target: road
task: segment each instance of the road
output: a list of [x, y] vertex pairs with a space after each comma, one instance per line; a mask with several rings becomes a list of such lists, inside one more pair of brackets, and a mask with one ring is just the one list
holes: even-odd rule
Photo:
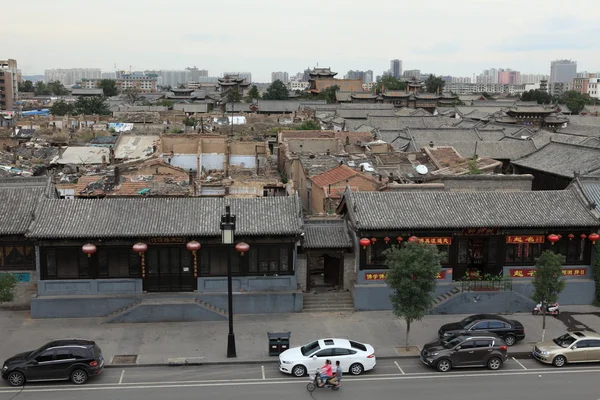
[[576, 394], [578, 399], [600, 399], [600, 388], [595, 381], [600, 373], [600, 364], [570, 365], [560, 369], [544, 365], [530, 359], [522, 360], [509, 359], [500, 371], [494, 372], [483, 369], [460, 369], [443, 374], [428, 368], [415, 359], [379, 360], [377, 369], [357, 377], [345, 376], [342, 387], [337, 393], [327, 389], [317, 389], [311, 396], [305, 389], [308, 378], [295, 378], [279, 373], [275, 365], [245, 365], [182, 367], [135, 367], [123, 369], [105, 369], [101, 375], [82, 387], [66, 383], [44, 383], [28, 385], [22, 390], [4, 385], [0, 386], [0, 400], [25, 400], [29, 399], [96, 400], [109, 398], [133, 400], [164, 399], [237, 399], [242, 398], [250, 400], [301, 399], [321, 399], [340, 398], [353, 400], [370, 398], [393, 399], [397, 398], [461, 400], [479, 400], [485, 396], [492, 400], [517, 396], [521, 400], [534, 399], [563, 400]]

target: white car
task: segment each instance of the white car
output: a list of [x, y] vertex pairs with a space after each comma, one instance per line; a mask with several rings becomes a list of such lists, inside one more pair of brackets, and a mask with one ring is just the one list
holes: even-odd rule
[[279, 357], [279, 371], [299, 377], [306, 375], [308, 372], [312, 372], [325, 365], [326, 360], [330, 359], [334, 372], [336, 367], [336, 361], [339, 361], [343, 372], [358, 375], [365, 371], [372, 370], [376, 365], [376, 360], [374, 349], [371, 345], [345, 339], [332, 339], [321, 339], [310, 343], [300, 347], [291, 348], [281, 353]]

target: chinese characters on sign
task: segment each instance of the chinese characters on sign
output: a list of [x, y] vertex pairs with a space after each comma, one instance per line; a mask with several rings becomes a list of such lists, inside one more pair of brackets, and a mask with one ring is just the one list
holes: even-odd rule
[[546, 238], [542, 235], [532, 235], [528, 236], [506, 236], [506, 243], [509, 244], [537, 244], [544, 243], [545, 239]]
[[419, 238], [419, 241], [422, 243], [440, 245], [451, 245], [452, 241], [452, 237], [422, 237], [424, 238]]
[[[365, 280], [385, 280], [387, 277], [387, 273], [365, 273]], [[446, 278], [446, 270], [441, 270], [437, 275], [436, 279], [442, 279], [442, 280]]]
[[[516, 278], [529, 278], [535, 276], [535, 269], [529, 268], [522, 269], [510, 269], [510, 276]], [[586, 276], [587, 270], [584, 268], [576, 268], [574, 269], [562, 269], [562, 276]]]
[[495, 235], [499, 232], [497, 228], [466, 228], [462, 230], [462, 234], [465, 235]]
[[179, 237], [157, 237], [153, 238], [149, 238], [149, 242], [152, 243], [161, 244], [166, 243], [184, 243], [186, 242], [185, 238]]

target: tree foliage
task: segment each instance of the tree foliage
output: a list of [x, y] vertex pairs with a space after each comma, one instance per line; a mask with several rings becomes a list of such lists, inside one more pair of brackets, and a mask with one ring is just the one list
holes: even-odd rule
[[430, 93], [437, 93], [441, 94], [443, 92], [444, 84], [445, 86], [445, 81], [440, 77], [438, 77], [432, 74], [431, 73], [426, 81], [425, 80], [426, 91]]
[[117, 84], [116, 80], [112, 79], [103, 79], [98, 82], [98, 87], [102, 89], [103, 91], [103, 95], [107, 97], [117, 96], [118, 92]]
[[127, 101], [132, 105], [133, 105], [142, 98], [142, 93], [140, 89], [136, 87], [132, 87], [124, 90], [123, 93], [124, 94]]
[[374, 88], [375, 93], [380, 93], [384, 90], [406, 90], [407, 85], [406, 82], [397, 79], [390, 75], [384, 75], [377, 84]]
[[404, 247], [394, 246], [384, 252], [388, 268], [387, 283], [393, 293], [390, 297], [393, 307], [393, 311], [396, 316], [404, 319], [406, 323], [406, 349], [409, 350], [409, 337], [411, 323], [422, 319], [429, 312], [432, 302], [432, 293], [436, 286], [438, 274], [441, 268], [441, 255], [435, 245], [415, 242], [407, 242]]
[[321, 126], [320, 123], [314, 120], [306, 120], [296, 127], [297, 130], [321, 130]]
[[54, 103], [50, 108], [50, 113], [55, 116], [74, 115], [75, 111], [75, 107], [73, 103], [68, 103], [64, 100], [60, 100], [55, 102]]
[[567, 91], [562, 94], [558, 100], [558, 103], [566, 105], [568, 107], [572, 114], [579, 114], [583, 109], [587, 105], [592, 103], [591, 97], [587, 94], [582, 94], [576, 91]]
[[193, 127], [197, 125], [198, 121], [195, 118], [187, 116], [183, 121], [183, 122], [185, 126], [189, 126]]
[[8, 273], [0, 273], [0, 303], [13, 301], [14, 294], [13, 291], [16, 285], [17, 281], [16, 277], [12, 274]]
[[263, 99], [268, 100], [285, 100], [289, 98], [289, 93], [287, 88], [285, 84], [280, 80], [275, 80], [267, 89], [263, 95]]
[[80, 115], [80, 114], [87, 115], [110, 115], [111, 113], [109, 106], [104, 97], [89, 96], [91, 97], [79, 97], [74, 105], [75, 109], [75, 114]]
[[550, 250], [546, 250], [541, 254], [536, 263], [535, 274], [532, 283], [534, 290], [532, 299], [542, 304], [543, 322], [543, 327], [542, 340], [544, 340], [546, 325], [544, 303], [553, 303], [557, 301], [559, 294], [565, 289], [565, 281], [562, 275], [562, 265], [566, 259], [563, 255], [555, 253]]
[[260, 99], [260, 94], [256, 85], [252, 85], [251, 89], [248, 91], [247, 95], [246, 100], [248, 103], [252, 103], [255, 99]]
[[18, 86], [18, 91], [21, 92], [35, 92], [35, 88], [33, 82], [30, 80], [26, 80], [24, 81], [19, 83]]
[[550, 104], [553, 102], [553, 98], [549, 93], [536, 89], [534, 90], [530, 90], [523, 93], [520, 98], [521, 101], [535, 101], [539, 104]]
[[340, 90], [339, 86], [338, 85], [334, 85], [324, 89], [317, 95], [317, 99], [321, 100], [325, 100], [328, 104], [336, 103], [336, 92]]
[[36, 95], [54, 95], [59, 96], [69, 94], [69, 92], [61, 82], [57, 81], [51, 81], [46, 84], [46, 83], [42, 81], [35, 82], [34, 90]]
[[223, 101], [227, 104], [233, 103], [237, 103], [241, 102], [242, 98], [242, 96], [239, 90], [234, 88], [228, 90], [224, 93], [222, 97]]

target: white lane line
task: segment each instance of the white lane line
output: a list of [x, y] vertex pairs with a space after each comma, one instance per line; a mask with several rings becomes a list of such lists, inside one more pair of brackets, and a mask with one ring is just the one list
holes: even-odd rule
[[525, 370], [527, 370], [527, 368], [514, 357], [511, 358]]
[[398, 361], [394, 361], [395, 364], [403, 376], [404, 375], [405, 375], [404, 371], [402, 369], [397, 362]]
[[119, 383], [120, 384], [122, 384], [125, 372], [125, 370], [123, 369], [120, 376]]
[[264, 380], [266, 379], [265, 375], [265, 371], [264, 366], [261, 366], [262, 375], [262, 379]]

